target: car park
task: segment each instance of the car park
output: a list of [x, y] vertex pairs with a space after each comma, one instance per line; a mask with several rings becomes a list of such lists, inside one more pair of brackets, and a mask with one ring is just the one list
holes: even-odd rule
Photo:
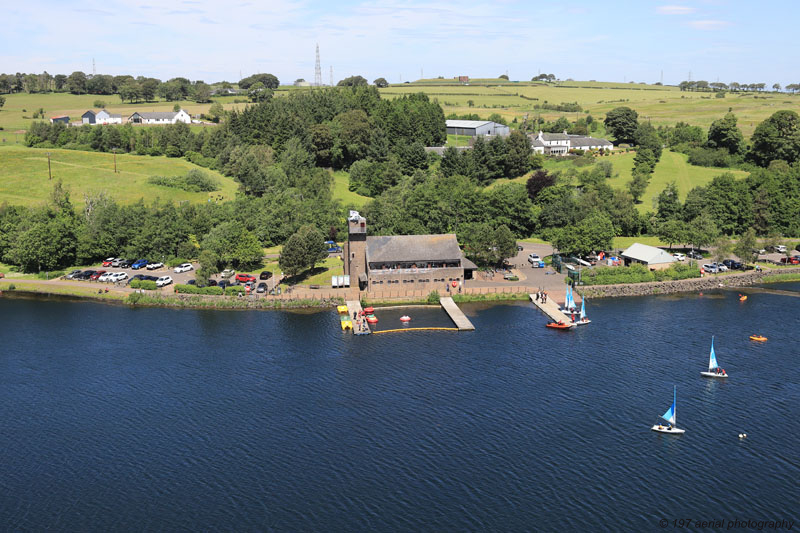
[[173, 281], [171, 277], [172, 276], [162, 276], [157, 279], [156, 284], [157, 287], [163, 287], [172, 283]]
[[685, 261], [686, 257], [686, 255], [682, 253], [674, 253], [673, 256], [677, 261]]
[[264, 282], [260, 282], [257, 287], [256, 290], [257, 293], [266, 293], [267, 289], [267, 284]]
[[193, 266], [189, 263], [184, 263], [177, 266], [173, 269], [174, 273], [180, 273], [187, 272], [193, 270]]
[[131, 265], [131, 269], [136, 270], [137, 270], [148, 265], [148, 261], [144, 259], [140, 259], [135, 262]]
[[270, 271], [262, 271], [259, 276], [259, 279], [263, 281], [268, 280], [272, 277], [273, 273]]
[[72, 271], [64, 277], [66, 277], [66, 279], [75, 279], [76, 275], [80, 274], [82, 271], [77, 269]]
[[235, 276], [236, 281], [243, 283], [246, 283], [251, 281], [255, 282], [256, 280], [255, 276], [253, 276], [249, 274], [244, 273], [240, 273]]
[[110, 258], [108, 258], [102, 262], [102, 266], [104, 267], [108, 267], [112, 266], [112, 264], [116, 259], [112, 257]]
[[148, 263], [146, 267], [147, 270], [154, 270], [159, 269], [164, 267], [164, 264], [161, 262], [155, 262], [153, 263]]

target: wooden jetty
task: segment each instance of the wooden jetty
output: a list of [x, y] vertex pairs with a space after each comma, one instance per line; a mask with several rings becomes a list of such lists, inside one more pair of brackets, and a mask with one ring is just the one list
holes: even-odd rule
[[537, 300], [535, 294], [529, 294], [531, 302], [550, 318], [552, 321], [557, 322], [561, 321], [567, 324], [571, 327], [576, 327], [576, 324], [565, 314], [561, 311], [558, 304], [548, 296], [547, 300], [544, 304], [541, 300]]
[[360, 301], [356, 300], [346, 301], [349, 318], [354, 316], [362, 318], [363, 328], [367, 328], [365, 329], [359, 330], [356, 319], [353, 319], [353, 334], [358, 335], [369, 334], [371, 331], [365, 318], [361, 316], [363, 310]]
[[471, 331], [475, 330], [475, 327], [458, 307], [453, 300], [452, 297], [441, 297], [440, 302], [442, 306], [456, 325], [460, 331]]

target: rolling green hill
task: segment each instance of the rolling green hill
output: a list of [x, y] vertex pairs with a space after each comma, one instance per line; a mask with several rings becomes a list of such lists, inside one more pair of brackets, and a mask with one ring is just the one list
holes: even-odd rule
[[206, 202], [210, 199], [233, 199], [237, 190], [237, 184], [231, 179], [211, 170], [201, 169], [219, 182], [220, 190], [212, 192], [187, 192], [179, 189], [150, 184], [146, 182], [151, 175], [172, 176], [185, 174], [188, 170], [199, 167], [183, 159], [120, 154], [116, 156], [119, 173], [115, 174], [113, 155], [108, 153], [88, 152], [55, 149], [49, 150], [4, 145], [0, 150], [0, 202], [19, 205], [38, 205], [48, 199], [53, 184], [48, 178], [47, 152], [51, 153], [50, 162], [53, 179], [61, 179], [70, 191], [73, 202], [82, 204], [84, 193], [104, 191], [121, 203], [132, 203], [142, 198], [148, 203], [156, 198], [176, 202], [188, 201], [193, 203]]

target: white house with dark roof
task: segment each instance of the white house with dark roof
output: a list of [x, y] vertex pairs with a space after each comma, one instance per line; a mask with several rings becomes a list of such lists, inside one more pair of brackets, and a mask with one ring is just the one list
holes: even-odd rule
[[533, 152], [552, 155], [564, 155], [568, 154], [570, 150], [577, 149], [586, 151], [603, 149], [606, 150], [613, 150], [613, 144], [605, 139], [599, 139], [591, 137], [579, 135], [570, 135], [565, 131], [562, 133], [545, 133], [541, 131], [536, 135], [529, 135]]
[[634, 243], [620, 254], [623, 258], [627, 266], [633, 263], [638, 263], [643, 264], [651, 270], [660, 270], [669, 268], [677, 259], [663, 249], [639, 243]]
[[188, 124], [191, 123], [191, 116], [184, 110], [182, 109], [177, 112], [172, 111], [168, 112], [136, 112], [129, 117], [128, 122], [135, 124], [174, 124], [180, 122]]
[[109, 124], [122, 124], [122, 118], [121, 114], [114, 114], [110, 113], [104, 109], [97, 110], [99, 111], [89, 110], [82, 115], [82, 123], [85, 124], [95, 125], [102, 124], [104, 125]]
[[464, 135], [475, 137], [479, 136], [492, 135], [506, 136], [510, 135], [510, 129], [508, 126], [491, 121], [459, 120], [452, 120], [446, 120], [447, 134]]

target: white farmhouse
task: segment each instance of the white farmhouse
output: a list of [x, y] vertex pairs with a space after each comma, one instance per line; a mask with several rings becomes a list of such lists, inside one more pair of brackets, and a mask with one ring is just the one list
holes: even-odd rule
[[580, 135], [570, 135], [565, 131], [562, 133], [546, 133], [539, 131], [537, 135], [530, 135], [531, 145], [534, 152], [538, 153], [554, 155], [564, 155], [568, 154], [570, 150], [577, 149], [586, 151], [593, 150], [613, 150], [613, 144], [605, 139], [601, 139]]
[[174, 124], [180, 122], [188, 124], [191, 123], [191, 116], [184, 110], [182, 109], [177, 112], [172, 111], [168, 112], [136, 112], [129, 117], [129, 122], [135, 124], [153, 124], [157, 125], [162, 124]]
[[105, 125], [110, 124], [122, 124], [122, 118], [121, 114], [114, 114], [110, 113], [104, 109], [97, 110], [99, 111], [89, 110], [82, 115], [82, 123], [94, 125], [101, 124]]

